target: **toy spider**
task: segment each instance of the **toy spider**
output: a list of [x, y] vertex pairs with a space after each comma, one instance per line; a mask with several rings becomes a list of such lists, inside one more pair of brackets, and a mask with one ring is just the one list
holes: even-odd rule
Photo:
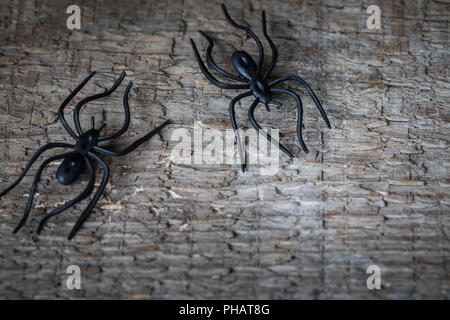
[[[233, 84], [223, 83], [216, 79], [209, 71], [204, 64], [193, 40], [190, 41], [196, 59], [202, 72], [209, 81], [216, 86], [222, 89], [251, 89], [239, 95], [232, 99], [229, 106], [229, 114], [237, 142], [242, 171], [245, 172], [245, 162], [237, 125], [234, 108], [235, 104], [240, 100], [246, 97], [253, 95], [255, 99], [248, 111], [249, 118], [251, 123], [256, 130], [264, 135], [269, 142], [273, 140], [271, 136], [263, 130], [254, 118], [254, 110], [260, 102], [264, 104], [267, 111], [270, 111], [268, 104], [281, 106], [281, 103], [272, 100], [272, 93], [278, 93], [290, 95], [297, 102], [297, 134], [300, 145], [305, 154], [309, 152], [302, 138], [302, 123], [303, 111], [301, 99], [296, 93], [290, 90], [284, 89], [273, 88], [275, 85], [288, 80], [296, 81], [305, 87], [315, 103], [328, 128], [332, 128], [326, 114], [321, 104], [311, 88], [302, 78], [295, 76], [285, 76], [270, 82], [266, 81], [277, 61], [277, 50], [274, 44], [268, 35], [266, 29], [266, 20], [264, 10], [262, 13], [262, 19], [263, 33], [270, 45], [272, 52], [272, 58], [269, 66], [261, 78], [260, 72], [263, 64], [264, 54], [263, 48], [261, 42], [252, 30], [246, 26], [240, 25], [231, 19], [223, 3], [221, 7], [226, 20], [235, 28], [243, 30], [256, 41], [259, 51], [258, 65], [253, 58], [245, 51], [240, 50], [233, 53], [231, 59], [233, 66], [239, 74], [238, 76], [227, 72], [219, 67], [214, 61], [211, 55], [213, 46], [213, 42], [209, 36], [200, 30], [200, 33], [209, 43], [206, 53], [206, 60], [209, 68], [213, 70], [220, 75], [245, 84]], [[294, 155], [282, 145], [275, 141], [272, 141], [286, 154], [292, 159]]]
[[125, 116], [125, 120], [121, 129], [111, 134], [101, 136], [100, 132], [107, 125], [103, 123], [97, 130], [95, 126], [95, 118], [91, 116], [91, 128], [85, 132], [81, 128], [79, 117], [79, 113], [82, 106], [87, 103], [110, 95], [115, 91], [125, 77], [125, 71], [108, 91], [82, 99], [76, 106], [73, 115], [75, 125], [78, 135], [73, 131], [64, 118], [64, 109], [73, 98], [86, 84], [94, 76], [95, 70], [64, 100], [58, 111], [58, 116], [63, 126], [74, 140], [76, 144], [58, 143], [49, 143], [40, 148], [32, 157], [21, 174], [14, 183], [1, 193], [0, 198], [18, 185], [37, 158], [47, 150], [55, 148], [70, 148], [74, 151], [53, 156], [45, 160], [38, 169], [33, 182], [24, 214], [21, 220], [12, 233], [16, 233], [25, 224], [30, 212], [34, 194], [41, 174], [46, 165], [59, 159], [63, 159], [57, 170], [56, 178], [60, 184], [69, 185], [79, 177], [84, 165], [88, 168], [90, 175], [89, 183], [83, 192], [73, 199], [51, 211], [41, 221], [37, 230], [38, 235], [46, 223], [48, 219], [62, 212], [90, 195], [94, 189], [95, 175], [91, 160], [99, 163], [104, 171], [101, 183], [93, 198], [79, 218], [68, 236], [69, 240], [73, 238], [96, 204], [105, 188], [109, 177], [109, 167], [97, 154], [113, 156], [120, 156], [128, 154], [150, 138], [168, 124], [168, 120], [121, 151], [117, 152], [111, 151], [98, 146], [97, 144], [120, 136], [128, 130], [130, 119], [130, 113], [128, 101], [128, 95], [133, 83], [130, 81], [124, 93], [123, 101]]

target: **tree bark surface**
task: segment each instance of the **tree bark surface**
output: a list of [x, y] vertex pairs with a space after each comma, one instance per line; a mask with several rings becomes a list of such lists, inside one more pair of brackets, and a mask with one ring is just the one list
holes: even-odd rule
[[[296, 155], [292, 161], [280, 153], [280, 167], [275, 175], [262, 175], [254, 164], [243, 175], [238, 165], [179, 164], [171, 158], [172, 149], [179, 143], [171, 138], [176, 129], [185, 129], [193, 135], [196, 120], [202, 129], [231, 130], [227, 104], [243, 90], [221, 90], [209, 83], [198, 68], [188, 38], [194, 38], [203, 58], [207, 43], [197, 31], [203, 30], [216, 41], [212, 54], [218, 64], [232, 73], [231, 54], [243, 48], [257, 58], [257, 49], [251, 37], [227, 24], [217, 1], [77, 1], [81, 11], [81, 30], [66, 29], [67, 8], [74, 1], [26, 0], [0, 3], [0, 189], [12, 183], [35, 151], [48, 142], [73, 142], [58, 120], [57, 111], [64, 98], [93, 70], [98, 73], [68, 106], [66, 117], [72, 126], [72, 108], [84, 97], [109, 89], [122, 71], [128, 72], [123, 84], [111, 97], [88, 104], [81, 112], [82, 126], [88, 129], [90, 116], [107, 123], [106, 132], [120, 129], [123, 119], [122, 95], [129, 80], [135, 82], [130, 94], [131, 126], [121, 138], [109, 142], [108, 149], [120, 150], [167, 119], [172, 123], [131, 154], [121, 157], [102, 157], [109, 164], [111, 175], [106, 191], [73, 241], [65, 239], [89, 200], [85, 200], [50, 220], [40, 236], [35, 231], [45, 213], [78, 195], [88, 183], [87, 172], [71, 186], [60, 186], [55, 179], [56, 162], [43, 171], [28, 223], [16, 234], [12, 234], [24, 211], [34, 173], [45, 157], [39, 159], [19, 186], [0, 200], [0, 298], [42, 298], [265, 299], [450, 298], [449, 142], [450, 126], [448, 63], [449, 3], [445, 1], [376, 1], [381, 9], [381, 30], [368, 30], [366, 9], [374, 1], [225, 1], [234, 20], [248, 25], [261, 37], [265, 50], [265, 68], [270, 62], [270, 49], [261, 29], [261, 11], [266, 9], [268, 32], [278, 49], [279, 59], [270, 79], [288, 75], [302, 76], [314, 89], [329, 117], [333, 128], [328, 130], [306, 90], [292, 82], [279, 85], [296, 91], [303, 100], [305, 140], [311, 152], [307, 155], [300, 150], [295, 131], [296, 109], [292, 98], [275, 96], [284, 105], [269, 112], [259, 105], [255, 116], [265, 128], [280, 128], [281, 141]], [[77, 264], [81, 270], [81, 290], [66, 289], [68, 266]], [[250, 130], [247, 112], [252, 100], [248, 97], [235, 106], [239, 127]], [[370, 264], [381, 268], [381, 290], [369, 290], [366, 285]], [[101, 182], [102, 168], [96, 164], [96, 187]], [[48, 151], [46, 158], [59, 152]]]

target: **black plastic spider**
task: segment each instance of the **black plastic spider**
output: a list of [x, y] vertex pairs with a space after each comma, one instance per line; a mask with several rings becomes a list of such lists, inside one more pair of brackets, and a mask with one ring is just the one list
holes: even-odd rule
[[[264, 56], [264, 52], [261, 42], [252, 30], [246, 26], [240, 25], [233, 21], [229, 15], [223, 3], [221, 7], [227, 21], [234, 27], [243, 30], [256, 41], [259, 51], [258, 65], [246, 51], [237, 51], [232, 54], [231, 60], [234, 67], [239, 74], [238, 76], [229, 73], [220, 68], [214, 61], [211, 55], [213, 46], [213, 42], [209, 36], [200, 30], [200, 33], [209, 43], [206, 53], [206, 60], [210, 69], [223, 76], [246, 84], [233, 84], [223, 83], [216, 79], [209, 71], [204, 64], [193, 40], [190, 40], [196, 59], [202, 72], [211, 83], [222, 89], [251, 89], [239, 95], [232, 99], [229, 106], [229, 112], [232, 125], [238, 145], [239, 154], [241, 161], [241, 169], [245, 172], [245, 162], [238, 131], [238, 126], [236, 121], [234, 107], [237, 101], [241, 99], [252, 95], [256, 98], [248, 111], [250, 122], [257, 131], [263, 133], [266, 138], [269, 142], [273, 140], [271, 136], [264, 131], [256, 121], [254, 117], [254, 110], [261, 101], [265, 106], [267, 111], [270, 111], [268, 104], [273, 104], [281, 107], [281, 103], [272, 100], [272, 93], [280, 93], [289, 95], [294, 98], [297, 104], [297, 134], [300, 145], [305, 154], [309, 152], [302, 138], [302, 123], [303, 111], [301, 99], [296, 93], [290, 90], [284, 89], [273, 88], [276, 84], [290, 80], [296, 81], [305, 87], [315, 103], [328, 128], [332, 128], [326, 114], [321, 104], [311, 88], [302, 78], [295, 76], [285, 76], [267, 83], [265, 79], [269, 76], [275, 65], [277, 60], [277, 50], [274, 44], [268, 35], [266, 29], [266, 20], [264, 10], [262, 13], [262, 19], [263, 33], [270, 45], [272, 52], [272, 58], [269, 67], [261, 78], [260, 72], [263, 64]], [[286, 154], [292, 159], [294, 155], [282, 145], [275, 141], [272, 141]]]
[[112, 156], [120, 156], [128, 154], [150, 138], [168, 124], [168, 120], [120, 152], [111, 151], [98, 146], [97, 144], [120, 136], [128, 130], [130, 119], [130, 113], [128, 101], [128, 95], [133, 83], [129, 83], [124, 93], [123, 102], [125, 114], [125, 120], [121, 129], [111, 134], [100, 136], [100, 131], [107, 125], [103, 123], [97, 130], [95, 126], [95, 118], [91, 116], [91, 129], [85, 132], [81, 129], [79, 114], [81, 107], [88, 102], [108, 96], [116, 90], [126, 75], [125, 71], [108, 91], [82, 99], [76, 106], [73, 115], [75, 125], [78, 136], [68, 125], [64, 117], [64, 109], [73, 98], [86, 84], [94, 76], [95, 70], [68, 96], [59, 108], [58, 116], [63, 126], [76, 142], [74, 145], [65, 143], [49, 143], [40, 148], [32, 157], [21, 174], [14, 183], [1, 193], [0, 198], [18, 185], [34, 162], [44, 151], [55, 148], [72, 148], [73, 152], [53, 156], [45, 160], [38, 169], [33, 182], [24, 214], [21, 220], [12, 233], [16, 233], [25, 224], [30, 212], [35, 191], [41, 174], [46, 165], [58, 159], [63, 159], [57, 170], [56, 176], [59, 183], [67, 186], [78, 178], [84, 165], [88, 168], [90, 175], [89, 183], [83, 192], [73, 199], [51, 211], [41, 221], [37, 230], [38, 235], [49, 218], [62, 212], [90, 195], [94, 189], [95, 175], [91, 161], [95, 161], [101, 165], [104, 171], [101, 183], [93, 198], [79, 218], [68, 236], [69, 240], [73, 238], [96, 204], [105, 188], [109, 177], [109, 166], [95, 153]]

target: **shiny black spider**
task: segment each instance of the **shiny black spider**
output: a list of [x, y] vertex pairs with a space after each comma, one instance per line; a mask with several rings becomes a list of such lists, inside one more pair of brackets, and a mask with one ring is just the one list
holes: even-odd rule
[[97, 130], [95, 126], [95, 118], [91, 116], [91, 128], [85, 132], [81, 129], [79, 114], [81, 107], [87, 103], [108, 96], [114, 92], [121, 83], [127, 73], [123, 72], [119, 78], [108, 91], [82, 99], [75, 107], [73, 116], [77, 134], [73, 131], [64, 118], [64, 108], [95, 74], [93, 71], [64, 101], [58, 110], [58, 116], [63, 126], [75, 141], [75, 145], [64, 143], [49, 143], [40, 148], [32, 157], [21, 174], [13, 184], [0, 193], [0, 198], [18, 185], [34, 162], [44, 151], [55, 148], [72, 148], [72, 152], [53, 156], [45, 160], [38, 169], [33, 182], [24, 214], [21, 220], [12, 233], [16, 233], [25, 224], [30, 212], [33, 199], [40, 176], [46, 165], [59, 159], [63, 159], [57, 170], [56, 178], [60, 184], [69, 185], [78, 178], [84, 165], [88, 168], [90, 175], [89, 183], [83, 192], [73, 199], [51, 211], [41, 221], [37, 230], [38, 235], [49, 218], [62, 212], [90, 195], [94, 189], [95, 175], [91, 161], [95, 161], [101, 165], [104, 171], [101, 183], [93, 198], [79, 218], [68, 236], [69, 240], [73, 238], [96, 204], [105, 188], [109, 177], [109, 166], [95, 153], [112, 156], [120, 156], [128, 154], [150, 138], [168, 124], [168, 120], [123, 150], [118, 152], [111, 151], [98, 146], [97, 143], [119, 137], [128, 130], [130, 119], [130, 113], [128, 101], [128, 95], [133, 83], [129, 83], [124, 93], [123, 102], [125, 114], [125, 120], [121, 129], [111, 134], [101, 136], [100, 132], [107, 125], [103, 123]]
[[[268, 35], [266, 29], [266, 20], [264, 10], [262, 13], [262, 19], [263, 33], [270, 45], [272, 52], [272, 57], [271, 62], [268, 68], [261, 77], [260, 72], [263, 64], [264, 54], [261, 42], [252, 30], [246, 26], [240, 25], [233, 21], [229, 15], [223, 3], [221, 7], [226, 19], [233, 27], [243, 30], [256, 41], [259, 51], [258, 65], [246, 51], [237, 51], [233, 53], [231, 59], [233, 66], [239, 74], [238, 76], [227, 72], [219, 67], [214, 61], [211, 55], [213, 46], [213, 42], [209, 36], [200, 30], [200, 33], [209, 43], [206, 53], [206, 60], [210, 69], [223, 76], [246, 84], [233, 84], [223, 83], [216, 79], [209, 71], [204, 64], [193, 40], [190, 40], [196, 59], [202, 72], [211, 83], [222, 89], [251, 89], [239, 95], [232, 99], [229, 106], [229, 114], [237, 142], [242, 171], [245, 171], [246, 167], [237, 125], [234, 108], [236, 102], [243, 98], [253, 95], [255, 99], [248, 111], [250, 122], [257, 131], [263, 133], [266, 138], [269, 142], [273, 140], [271, 136], [263, 130], [254, 118], [254, 111], [259, 102], [263, 103], [268, 111], [270, 111], [268, 104], [273, 104], [281, 107], [280, 103], [272, 100], [272, 93], [280, 93], [289, 95], [294, 98], [297, 104], [297, 136], [301, 147], [305, 154], [309, 152], [302, 138], [302, 123], [303, 111], [301, 99], [295, 92], [285, 89], [273, 88], [276, 84], [290, 80], [296, 81], [305, 87], [315, 103], [328, 128], [332, 128], [326, 114], [321, 104], [311, 88], [302, 78], [295, 76], [285, 76], [270, 82], [266, 81], [277, 61], [277, 50], [274, 44]], [[284, 153], [293, 159], [293, 154], [282, 145], [274, 141]]]

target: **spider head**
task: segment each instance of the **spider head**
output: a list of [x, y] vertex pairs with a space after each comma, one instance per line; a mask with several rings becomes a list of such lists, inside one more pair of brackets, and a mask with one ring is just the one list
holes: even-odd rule
[[259, 99], [260, 102], [267, 106], [272, 100], [272, 94], [270, 88], [264, 82], [264, 81], [257, 79], [259, 80], [252, 80], [249, 82], [250, 86], [250, 89], [255, 97]]
[[233, 66], [239, 73], [242, 76], [249, 80], [255, 79], [257, 76], [257, 66], [254, 60], [253, 59], [247, 52], [243, 51], [237, 51], [232, 54], [232, 58], [231, 58]]
[[91, 116], [91, 129], [87, 131], [82, 135], [79, 138], [75, 146], [75, 151], [83, 155], [85, 155], [92, 150], [97, 143], [101, 130], [102, 130], [106, 127], [106, 123], [103, 123], [97, 130], [95, 127], [95, 118]]
[[85, 156], [88, 152], [92, 151], [93, 147], [97, 144], [97, 139], [99, 135], [99, 130], [95, 129], [91, 129], [87, 131], [82, 135], [81, 135], [75, 146], [75, 151]]

